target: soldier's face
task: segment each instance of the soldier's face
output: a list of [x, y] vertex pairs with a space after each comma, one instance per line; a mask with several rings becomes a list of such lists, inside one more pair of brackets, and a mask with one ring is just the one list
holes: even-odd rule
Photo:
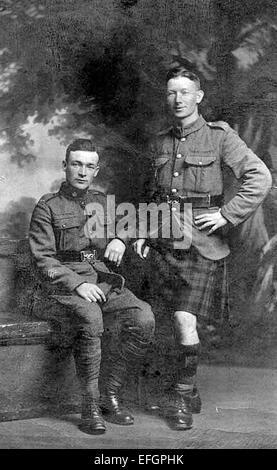
[[68, 160], [63, 162], [63, 168], [65, 172], [67, 182], [77, 189], [81, 189], [83, 190], [88, 188], [97, 174], [99, 170], [98, 161], [99, 163], [99, 157], [96, 152], [84, 151], [79, 150], [77, 151], [70, 152]]
[[185, 77], [177, 77], [169, 80], [167, 84], [167, 101], [168, 107], [171, 113], [177, 120], [181, 120], [186, 119], [192, 121], [198, 117], [198, 105], [202, 100], [204, 94], [202, 90], [198, 90], [197, 84], [189, 79]]

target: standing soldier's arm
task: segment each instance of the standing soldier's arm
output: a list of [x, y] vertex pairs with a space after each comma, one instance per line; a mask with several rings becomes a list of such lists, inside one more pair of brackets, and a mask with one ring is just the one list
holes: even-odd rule
[[261, 159], [256, 156], [252, 151], [238, 135], [238, 134], [225, 123], [225, 130], [222, 145], [222, 149], [223, 161], [227, 166], [231, 168], [236, 178], [242, 180], [241, 186], [235, 196], [221, 208], [221, 215], [235, 226], [246, 220], [260, 205], [270, 190], [272, 182], [271, 173]]

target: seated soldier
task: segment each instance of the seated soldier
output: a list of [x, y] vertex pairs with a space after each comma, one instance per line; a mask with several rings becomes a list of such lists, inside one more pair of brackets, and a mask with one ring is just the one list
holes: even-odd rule
[[[148, 304], [140, 300], [124, 286], [124, 278], [111, 269], [110, 265], [119, 266], [126, 248], [124, 241], [120, 237], [109, 240], [105, 237], [100, 238], [90, 237], [89, 222], [91, 215], [90, 207], [105, 207], [106, 195], [89, 187], [99, 171], [99, 156], [97, 150], [91, 141], [86, 139], [78, 139], [67, 148], [65, 161], [63, 163], [66, 179], [57, 193], [44, 195], [39, 201], [33, 212], [29, 234], [30, 248], [40, 275], [39, 292], [34, 297], [44, 302], [44, 313], [39, 309], [39, 316], [57, 322], [62, 326], [69, 325], [73, 338], [73, 352], [77, 375], [80, 382], [82, 394], [82, 408], [80, 430], [89, 434], [100, 434], [106, 431], [103, 416], [108, 420], [121, 425], [131, 425], [134, 421], [133, 416], [120, 405], [119, 393], [129, 370], [139, 366], [154, 332], [154, 319], [152, 311]], [[116, 321], [114, 348], [110, 347], [109, 370], [104, 379], [104, 391], [100, 398], [98, 382], [100, 370], [101, 352], [101, 336], [105, 327], [109, 326], [112, 319]]]

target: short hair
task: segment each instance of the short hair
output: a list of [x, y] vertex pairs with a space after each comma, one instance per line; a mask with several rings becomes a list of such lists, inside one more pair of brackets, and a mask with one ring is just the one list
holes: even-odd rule
[[77, 151], [82, 150], [80, 151], [97, 152], [99, 155], [99, 150], [91, 140], [87, 139], [79, 138], [81, 139], [77, 139], [74, 141], [67, 147], [66, 152], [66, 161], [68, 161], [70, 153], [71, 152]]
[[192, 81], [196, 84], [198, 90], [202, 89], [201, 88], [200, 78], [195, 73], [188, 70], [184, 67], [182, 66], [178, 66], [169, 70], [166, 76], [166, 84], [171, 78], [183, 77], [187, 78]]

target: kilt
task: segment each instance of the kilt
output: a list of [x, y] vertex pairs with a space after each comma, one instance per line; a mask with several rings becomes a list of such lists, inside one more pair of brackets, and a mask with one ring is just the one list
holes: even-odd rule
[[179, 310], [188, 312], [212, 322], [222, 322], [229, 318], [229, 297], [226, 258], [218, 260], [211, 260], [203, 257], [199, 253], [193, 246], [188, 250], [163, 249], [155, 254], [155, 268], [161, 293], [166, 299], [173, 311]]

